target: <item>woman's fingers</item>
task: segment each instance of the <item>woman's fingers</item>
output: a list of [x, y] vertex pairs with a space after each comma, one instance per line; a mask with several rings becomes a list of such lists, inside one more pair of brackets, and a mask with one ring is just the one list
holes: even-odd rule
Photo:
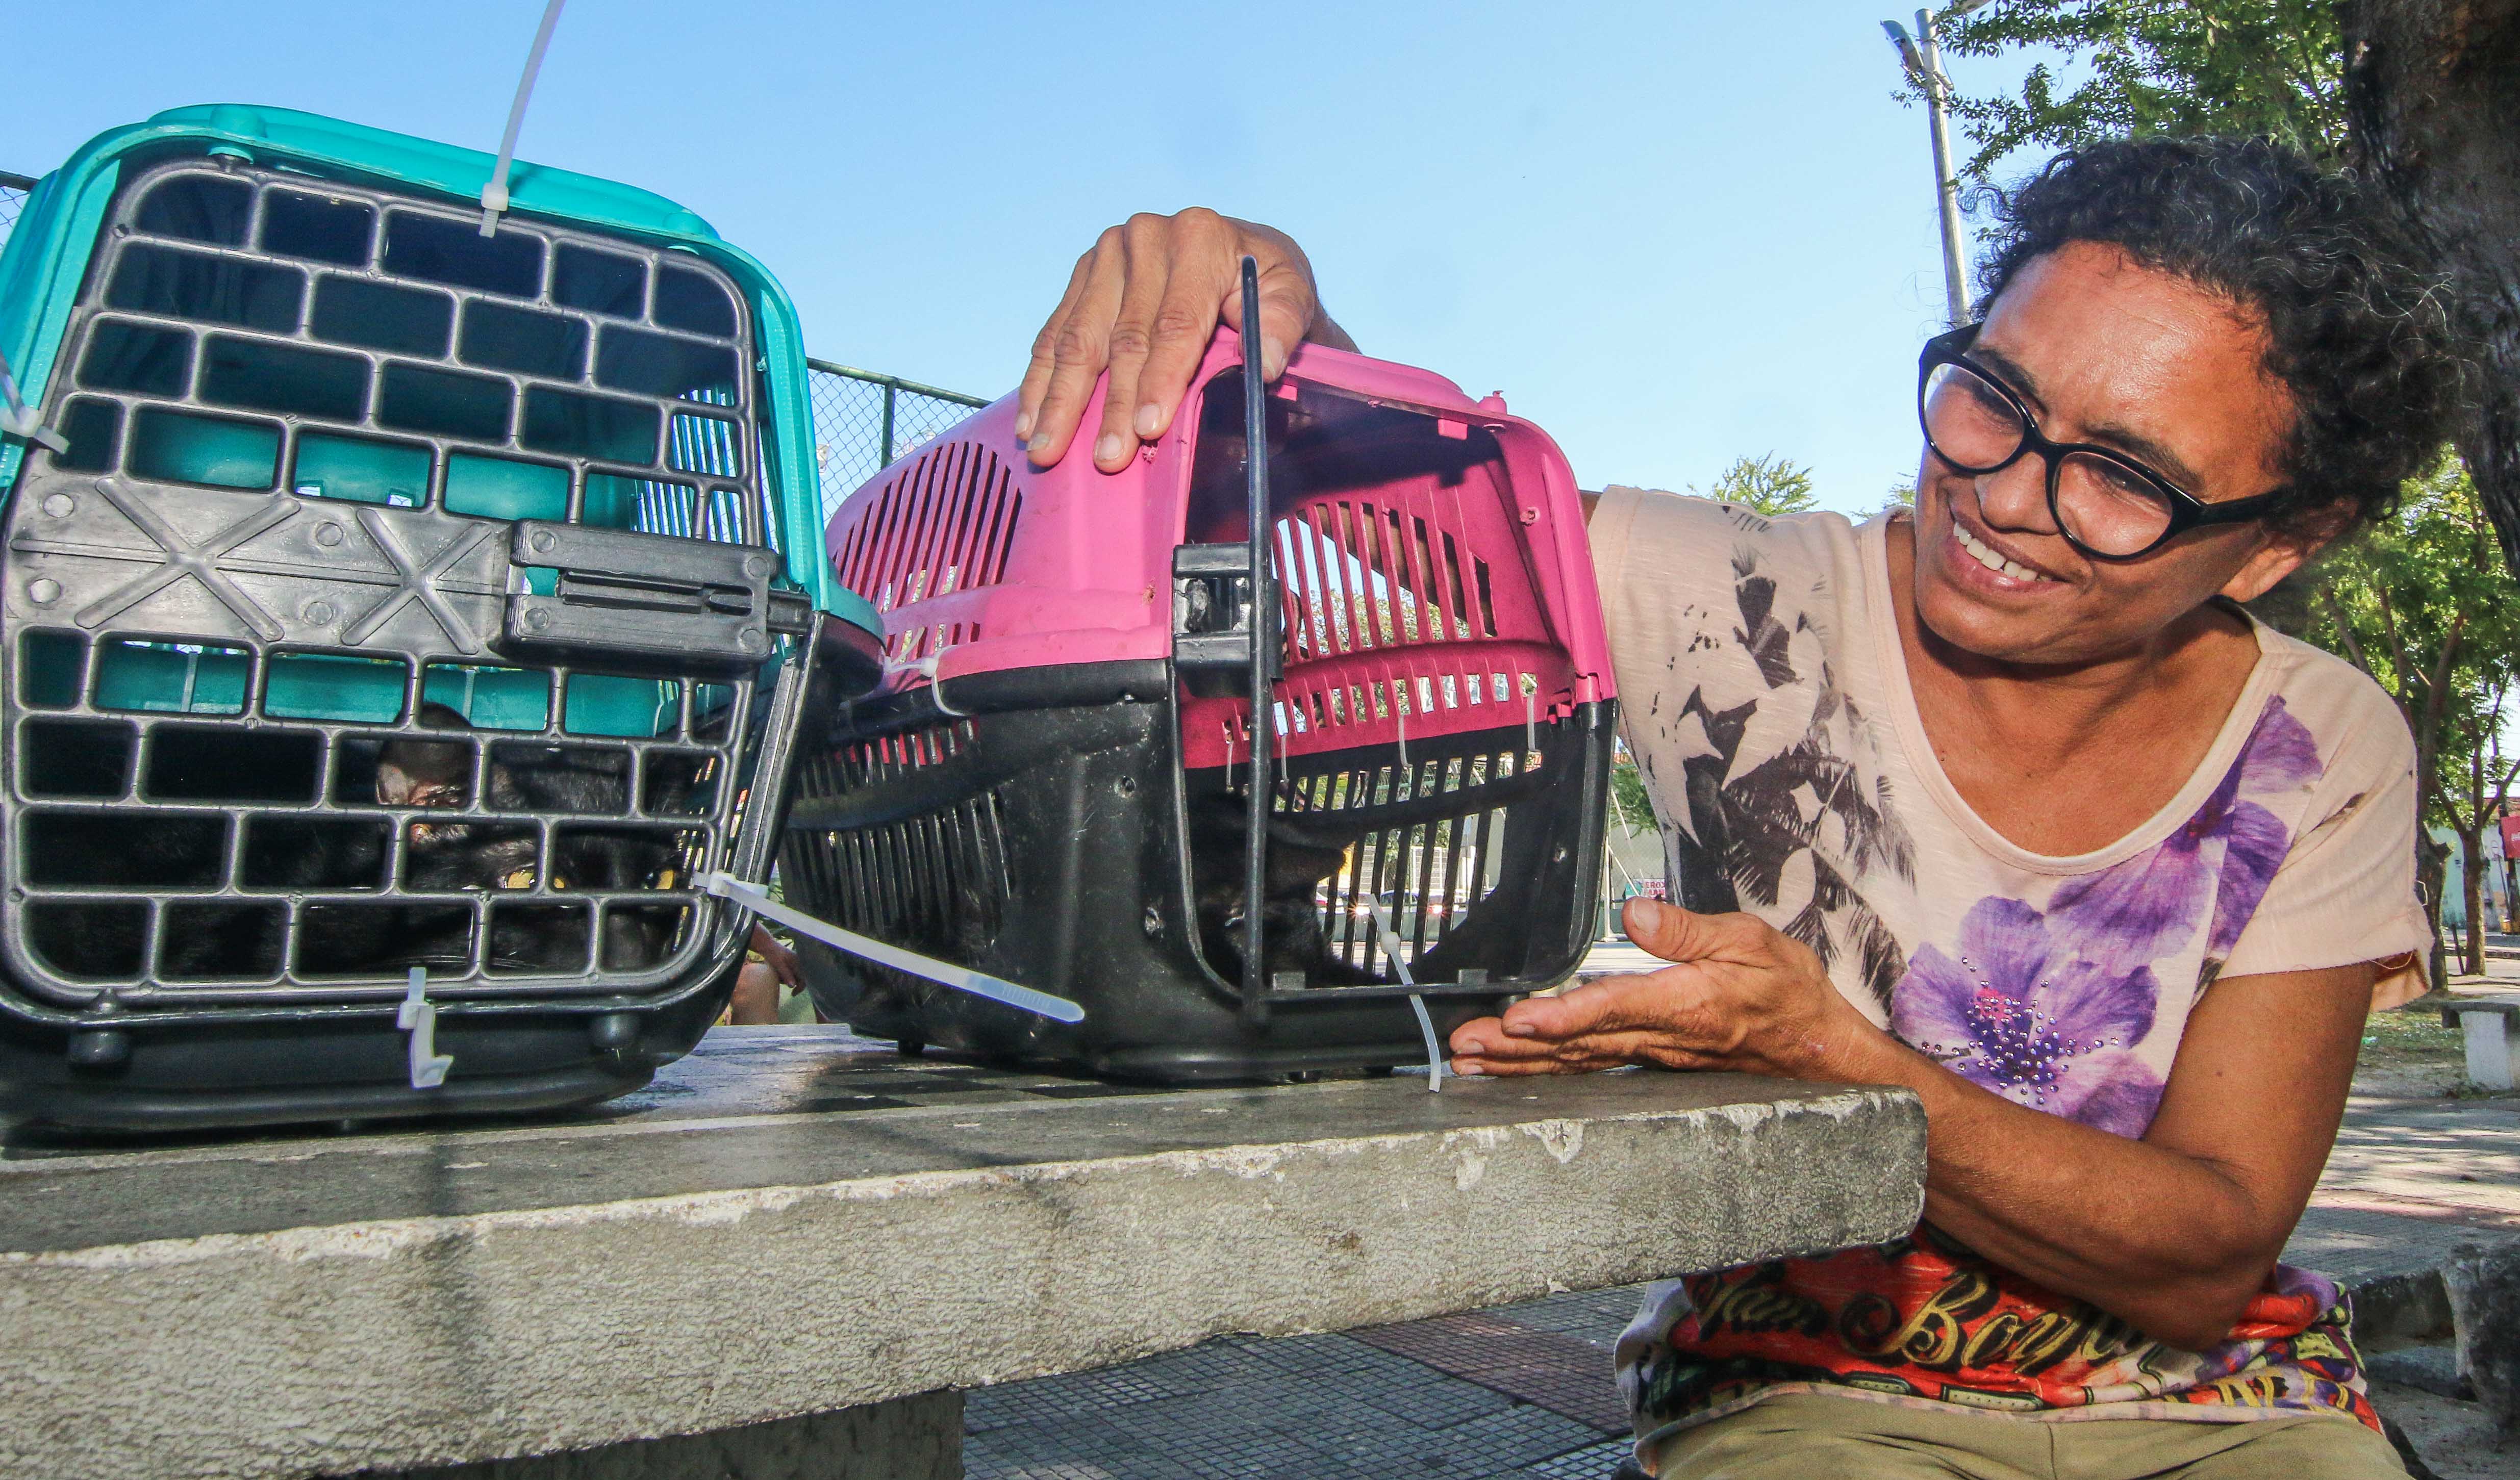
[[1015, 427], [1034, 466], [1048, 467], [1067, 453], [1099, 378], [1109, 372], [1108, 389], [1094, 436], [1094, 462], [1106, 472], [1123, 469], [1145, 441], [1163, 434], [1174, 419], [1219, 321], [1240, 327], [1239, 267], [1243, 255], [1253, 256], [1259, 271], [1263, 369], [1271, 381], [1282, 374], [1294, 347], [1321, 322], [1335, 343], [1345, 338], [1321, 319], [1309, 263], [1291, 240], [1271, 229], [1193, 207], [1169, 217], [1143, 213], [1106, 232], [1078, 263], [1058, 308], [1037, 336], [1019, 392]]
[[1222, 320], [1240, 333], [1243, 329], [1238, 276], [1240, 255], [1253, 256], [1258, 270], [1262, 372], [1265, 380], [1274, 381], [1282, 374], [1293, 349], [1311, 331], [1320, 312], [1317, 292], [1308, 262], [1290, 240], [1267, 227], [1247, 227], [1238, 234], [1240, 249], [1235, 255], [1236, 286], [1222, 306]]
[[[1172, 424], [1216, 327], [1230, 306], [1238, 317], [1242, 232], [1237, 223], [1208, 210], [1192, 209], [1172, 219], [1180, 247], [1151, 325], [1150, 346], [1127, 411], [1126, 433], [1143, 442], [1160, 436]], [[1105, 426], [1111, 425], [1111, 411], [1106, 407]]]
[[1690, 973], [1667, 967], [1651, 974], [1602, 977], [1553, 997], [1532, 997], [1512, 1005], [1502, 1017], [1503, 1031], [1513, 1037], [1562, 1041], [1587, 1035], [1633, 1030], [1665, 1031], [1685, 1027], [1695, 1002]]
[[1056, 348], [1068, 317], [1074, 310], [1090, 276], [1100, 246], [1078, 257], [1059, 303], [1035, 336], [1025, 374], [1018, 388], [1018, 407], [1013, 428], [1018, 438], [1029, 439], [1056, 362]]
[[1092, 452], [1096, 465], [1105, 472], [1120, 471], [1137, 451], [1138, 441], [1132, 426], [1143, 370], [1151, 348], [1157, 312], [1173, 273], [1172, 224], [1165, 218], [1144, 213], [1133, 217], [1122, 228], [1124, 271], [1118, 307], [1106, 343], [1107, 379], [1100, 426]]
[[1679, 964], [1717, 960], [1739, 963], [1763, 962], [1772, 955], [1776, 932], [1758, 918], [1745, 914], [1702, 914], [1638, 896], [1629, 900], [1622, 910], [1622, 925], [1631, 941], [1656, 957]]
[[1076, 431], [1095, 385], [1107, 364], [1109, 337], [1123, 291], [1127, 272], [1123, 228], [1106, 229], [1085, 265], [1085, 276], [1072, 304], [1049, 334], [1050, 366], [1046, 386], [1026, 439], [1027, 456], [1036, 467], [1050, 467], [1063, 456]]
[[1470, 1020], [1459, 1026], [1449, 1035], [1448, 1046], [1456, 1053], [1477, 1053], [1481, 1044], [1488, 1041], [1501, 1041], [1502, 1037], [1497, 1016], [1488, 1016]]
[[1456, 1056], [1452, 1072], [1461, 1077], [1501, 1077], [1593, 1072], [1622, 1065], [1615, 1060], [1578, 1061], [1557, 1057], [1538, 1059], [1508, 1059]]

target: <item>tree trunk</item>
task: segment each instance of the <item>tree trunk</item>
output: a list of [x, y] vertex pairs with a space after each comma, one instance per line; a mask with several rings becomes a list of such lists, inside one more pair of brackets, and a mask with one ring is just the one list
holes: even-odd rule
[[2459, 838], [2465, 919], [2463, 972], [2470, 975], [2482, 975], [2485, 970], [2484, 939], [2486, 926], [2483, 904], [2484, 894], [2482, 844], [2479, 830], [2460, 830]]
[[2520, 0], [2347, 0], [2342, 9], [2347, 58], [2347, 106], [2358, 152], [2446, 275], [2463, 327], [2479, 348], [2481, 374], [2475, 401], [2455, 438], [2508, 561], [2520, 571]]
[[2416, 842], [2418, 881], [2427, 915], [2433, 942], [2427, 959], [2427, 971], [2433, 991], [2445, 990], [2448, 984], [2447, 962], [2443, 923], [2443, 897], [2448, 848], [2432, 837], [2429, 832], [2419, 829]]

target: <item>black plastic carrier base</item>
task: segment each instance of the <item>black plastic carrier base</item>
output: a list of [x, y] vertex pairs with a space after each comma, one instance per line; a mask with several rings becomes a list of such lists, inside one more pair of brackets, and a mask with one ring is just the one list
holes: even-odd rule
[[1290, 758], [1263, 780], [1274, 793], [1266, 929], [1270, 991], [1254, 1000], [1241, 993], [1242, 822], [1250, 767], [1183, 769], [1170, 663], [1097, 664], [978, 676], [947, 686], [948, 716], [925, 690], [843, 709], [848, 744], [801, 757], [781, 872], [788, 896], [844, 927], [1078, 1001], [1087, 1019], [1069, 1026], [812, 947], [818, 1007], [866, 1035], [1002, 1061], [1156, 1083], [1247, 1081], [1335, 1069], [1423, 1064], [1425, 1041], [1371, 911], [1385, 908], [1438, 1035], [1573, 972], [1589, 948], [1616, 700], [1580, 704], [1564, 719], [1412, 742], [1406, 768], [1390, 745]]
[[[29, 445], [6, 508], [0, 699], [0, 1110], [64, 1126], [147, 1130], [529, 1109], [599, 1099], [640, 1087], [718, 1017], [742, 962], [749, 919], [698, 890], [701, 871], [765, 876], [800, 715], [865, 689], [878, 669], [875, 637], [813, 606], [781, 553], [762, 285], [696, 251], [518, 211], [484, 237], [479, 207], [343, 170], [321, 175], [191, 143], [123, 163], [40, 407], [67, 448]], [[446, 1070], [434, 1086], [404, 1007], [416, 969]]]

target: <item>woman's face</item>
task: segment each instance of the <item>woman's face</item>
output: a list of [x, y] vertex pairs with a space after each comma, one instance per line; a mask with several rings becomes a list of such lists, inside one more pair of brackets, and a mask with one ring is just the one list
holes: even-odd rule
[[[2027, 264], [1996, 300], [1967, 356], [2017, 392], [2048, 438], [2109, 445], [2209, 504], [2254, 496], [2284, 482], [2277, 459], [2293, 414], [2289, 394], [2263, 371], [2266, 334], [2226, 299], [2173, 275], [2139, 265], [2116, 247], [2078, 242]], [[2045, 463], [2031, 454], [1990, 475], [1958, 473], [1927, 449], [1917, 481], [1913, 589], [1919, 619], [1938, 638], [1971, 654], [2014, 664], [2078, 665], [2135, 655], [2167, 627], [2218, 593], [2245, 602], [2299, 565], [2303, 545], [2253, 522], [2196, 529], [2133, 561], [2101, 561], [2082, 556], [2059, 534], [2047, 503]]]

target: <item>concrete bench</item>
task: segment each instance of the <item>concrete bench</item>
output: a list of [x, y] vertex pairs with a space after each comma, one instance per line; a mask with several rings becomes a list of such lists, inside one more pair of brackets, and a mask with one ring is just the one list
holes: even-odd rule
[[830, 1028], [721, 1029], [640, 1096], [549, 1123], [280, 1137], [142, 1148], [62, 1148], [19, 1137], [0, 1182], [0, 1474], [88, 1477], [402, 1475], [529, 1480], [734, 1473], [796, 1480], [947, 1480], [960, 1474], [961, 1388], [1118, 1363], [1236, 1330], [1275, 1335], [1397, 1322], [1904, 1234], [1922, 1206], [1923, 1113], [1907, 1092], [1637, 1071], [1550, 1081], [1384, 1079], [1163, 1094], [897, 1055]]
[[2520, 995], [2455, 998], [2441, 1005], [2443, 1024], [2462, 1027], [2467, 1079], [2489, 1089], [2511, 1090], [2520, 1078]]

